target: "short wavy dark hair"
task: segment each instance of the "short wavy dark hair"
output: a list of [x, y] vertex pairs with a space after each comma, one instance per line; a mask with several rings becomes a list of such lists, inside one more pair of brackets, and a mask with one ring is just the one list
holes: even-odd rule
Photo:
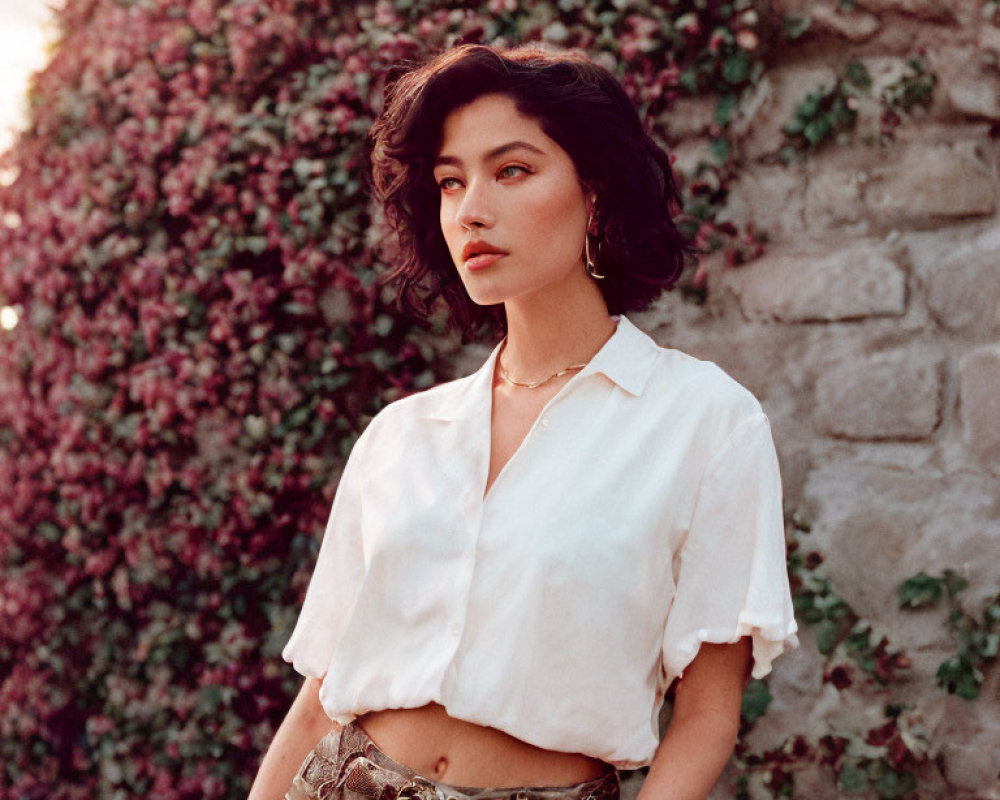
[[575, 51], [555, 52], [531, 44], [508, 49], [468, 43], [446, 50], [422, 64], [401, 65], [387, 79], [384, 109], [369, 135], [372, 188], [400, 242], [403, 260], [387, 277], [399, 282], [399, 301], [406, 311], [425, 317], [437, 296], [444, 297], [463, 332], [469, 335], [487, 321], [503, 324], [500, 306], [478, 307], [466, 294], [440, 228], [440, 191], [433, 178], [433, 162], [442, 145], [444, 120], [448, 113], [486, 94], [500, 93], [512, 98], [520, 112], [537, 120], [544, 132], [568, 153], [583, 184], [596, 191], [597, 265], [606, 278], [597, 282], [611, 314], [642, 309], [678, 279], [691, 248], [672, 221], [682, 205], [667, 153], [650, 138], [628, 96], [612, 73]]

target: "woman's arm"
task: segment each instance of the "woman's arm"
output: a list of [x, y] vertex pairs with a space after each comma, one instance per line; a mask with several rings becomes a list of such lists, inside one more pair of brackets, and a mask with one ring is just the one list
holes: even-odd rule
[[305, 758], [319, 740], [335, 726], [323, 710], [319, 700], [320, 679], [306, 678], [288, 713], [276, 733], [265, 755], [247, 800], [283, 800], [292, 783], [293, 779]]
[[704, 800], [713, 788], [734, 749], [739, 728], [742, 695], [751, 662], [751, 639], [745, 637], [738, 642], [731, 644], [703, 644], [676, 687], [673, 711], [667, 730], [656, 752], [647, 777], [638, 795], [638, 800]]

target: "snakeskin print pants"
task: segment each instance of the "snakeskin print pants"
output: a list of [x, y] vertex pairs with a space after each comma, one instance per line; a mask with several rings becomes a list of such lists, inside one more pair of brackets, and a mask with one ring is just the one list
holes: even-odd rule
[[305, 759], [284, 800], [619, 800], [619, 780], [615, 771], [577, 785], [562, 787], [482, 788], [456, 787], [426, 779], [384, 754], [358, 725], [352, 724], [323, 737]]

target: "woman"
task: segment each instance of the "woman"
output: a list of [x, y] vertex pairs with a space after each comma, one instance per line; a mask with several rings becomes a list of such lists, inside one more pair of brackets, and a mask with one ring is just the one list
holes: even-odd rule
[[[619, 792], [615, 768], [651, 764], [641, 800], [705, 798], [734, 747], [745, 680], [767, 673], [773, 658], [796, 643], [784, 558], [780, 483], [768, 422], [755, 398], [715, 366], [658, 346], [623, 315], [647, 305], [682, 269], [686, 248], [670, 218], [679, 203], [667, 156], [648, 136], [614, 76], [580, 56], [527, 47], [508, 51], [470, 44], [446, 52], [396, 81], [372, 134], [375, 189], [403, 245], [401, 297], [413, 309], [442, 294], [466, 331], [492, 319], [507, 333], [478, 372], [392, 403], [375, 417], [359, 439], [345, 468], [304, 607], [283, 655], [307, 679], [261, 766], [250, 798], [370, 797], [543, 797], [547, 800], [614, 800]], [[667, 733], [658, 744], [657, 711], [672, 686], [675, 704]]]

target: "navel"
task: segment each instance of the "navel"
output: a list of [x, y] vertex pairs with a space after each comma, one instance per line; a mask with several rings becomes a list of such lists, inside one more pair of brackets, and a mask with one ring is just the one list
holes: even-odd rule
[[449, 765], [448, 759], [444, 756], [441, 756], [434, 765], [434, 777], [439, 779], [444, 777]]

